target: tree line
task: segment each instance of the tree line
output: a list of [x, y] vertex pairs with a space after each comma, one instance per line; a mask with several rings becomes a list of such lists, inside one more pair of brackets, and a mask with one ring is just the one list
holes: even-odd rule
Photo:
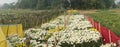
[[[117, 6], [114, 1], [116, 0], [18, 0], [18, 2], [16, 3], [10, 3], [12, 4], [8, 5], [9, 7], [7, 8], [11, 7], [9, 8], [15, 8], [20, 9], [18, 8], [23, 9], [106, 9], [113, 8]], [[7, 7], [7, 4], [4, 4], [4, 7]]]

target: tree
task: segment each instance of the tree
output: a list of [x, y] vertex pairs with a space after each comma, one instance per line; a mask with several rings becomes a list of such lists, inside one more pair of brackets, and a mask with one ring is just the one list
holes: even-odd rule
[[67, 8], [71, 9], [69, 8], [74, 9], [108, 9], [114, 7], [115, 3], [113, 2], [116, 0], [19, 0], [16, 5], [18, 8], [29, 9], [60, 9], [62, 8], [69, 9]]
[[13, 3], [8, 3], [2, 4], [4, 5], [0, 8], [5, 9], [14, 9], [15, 7], [15, 2], [11, 2]]

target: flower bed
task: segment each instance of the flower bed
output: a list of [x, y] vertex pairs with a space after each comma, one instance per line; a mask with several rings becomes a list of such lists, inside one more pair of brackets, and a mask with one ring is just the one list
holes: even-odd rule
[[[36, 46], [46, 46], [46, 44], [47, 42], [49, 47], [55, 46], [53, 45], [56, 44], [56, 46], [67, 47], [74, 47], [72, 46], [79, 47], [89, 47], [87, 46], [91, 47], [95, 46], [99, 47], [102, 43], [101, 37], [99, 32], [96, 30], [90, 30], [92, 29], [92, 25], [88, 22], [90, 21], [87, 21], [83, 15], [72, 15], [70, 16], [69, 16], [67, 20], [68, 20], [68, 22], [66, 28], [64, 28], [65, 21], [64, 18], [65, 20], [64, 16], [60, 16], [58, 17], [54, 20], [48, 23], [46, 23], [42, 25], [41, 25], [40, 29], [30, 29], [26, 31], [25, 30], [25, 34], [28, 34], [31, 38], [31, 40], [35, 47]], [[60, 28], [61, 26], [61, 30]], [[59, 29], [56, 29], [57, 28]]]
[[[99, 32], [95, 29], [93, 28], [89, 21], [87, 21], [87, 19], [83, 16], [85, 15], [72, 15], [70, 16], [60, 16], [55, 19], [54, 20], [47, 23], [41, 25], [41, 27], [37, 29], [33, 28], [29, 29], [25, 31], [25, 34], [30, 36], [31, 47], [48, 47], [46, 46], [51, 47], [55, 46], [58, 47], [100, 47], [102, 44], [101, 36]], [[65, 17], [67, 17], [67, 22], [63, 19], [65, 19]], [[66, 27], [64, 26], [66, 23]]]

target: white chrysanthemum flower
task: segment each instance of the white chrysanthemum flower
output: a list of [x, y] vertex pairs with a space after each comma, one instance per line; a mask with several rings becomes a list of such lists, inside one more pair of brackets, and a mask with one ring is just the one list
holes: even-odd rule
[[99, 47], [116, 47], [116, 44], [114, 43], [108, 43], [104, 45], [103, 44]]
[[[67, 17], [69, 18], [67, 19], [68, 21], [66, 28], [58, 32], [55, 32], [51, 34], [53, 35], [49, 36], [48, 40], [47, 40], [49, 44], [52, 44], [47, 46], [53, 46], [53, 44], [55, 40], [55, 37], [57, 42], [58, 40], [57, 44], [61, 45], [61, 43], [66, 43], [74, 45], [75, 44], [80, 44], [84, 42], [88, 42], [95, 41], [97, 42], [100, 38], [101, 36], [99, 32], [95, 31], [88, 30], [88, 27], [92, 27], [92, 26], [89, 21], [86, 20], [84, 16], [85, 15], [72, 15]], [[38, 46], [42, 45], [43, 44], [39, 44], [35, 41], [38, 40], [36, 41], [41, 40], [45, 40], [46, 36], [47, 35], [51, 33], [46, 32], [51, 29], [55, 29], [59, 26], [64, 26], [65, 20], [64, 21], [65, 17], [64, 16], [60, 16], [58, 17], [54, 20], [48, 23], [42, 24], [40, 29], [36, 29], [32, 28], [25, 31], [25, 34], [29, 35], [32, 39], [31, 39], [33, 44], [37, 45]]]

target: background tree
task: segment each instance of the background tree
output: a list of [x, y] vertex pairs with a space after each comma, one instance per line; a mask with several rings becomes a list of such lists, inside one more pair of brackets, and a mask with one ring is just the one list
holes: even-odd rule
[[[113, 8], [115, 6], [115, 2], [114, 1], [116, 0], [18, 0], [18, 1], [15, 6], [15, 7], [19, 9], [19, 8], [22, 9], [63, 9], [61, 8], [69, 9], [67, 8], [71, 9], [69, 8], [74, 9], [106, 9]], [[6, 3], [6, 5], [7, 5], [7, 4]]]

